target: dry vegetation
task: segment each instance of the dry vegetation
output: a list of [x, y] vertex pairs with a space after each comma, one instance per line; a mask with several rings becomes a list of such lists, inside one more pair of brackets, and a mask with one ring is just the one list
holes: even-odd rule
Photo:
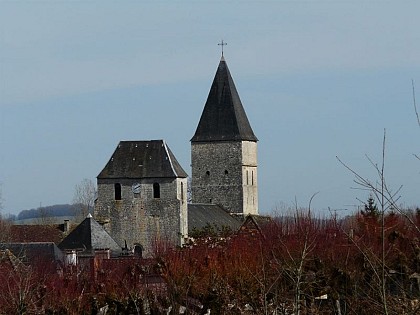
[[277, 217], [271, 222], [258, 227], [245, 229], [229, 237], [214, 237], [201, 238], [185, 248], [173, 250], [160, 250], [154, 259], [148, 260], [123, 258], [107, 260], [92, 260], [75, 268], [60, 268], [48, 262], [25, 266], [3, 252], [0, 265], [0, 314], [106, 314], [139, 314], [178, 314], [183, 311], [187, 314], [226, 314], [382, 314], [419, 314], [420, 248], [419, 239], [420, 211], [406, 211], [404, 215], [391, 212], [384, 217], [384, 236], [382, 232], [382, 220], [378, 213], [365, 211], [352, 217], [338, 221], [333, 217], [326, 219], [315, 218], [306, 212], [299, 212], [290, 217]]

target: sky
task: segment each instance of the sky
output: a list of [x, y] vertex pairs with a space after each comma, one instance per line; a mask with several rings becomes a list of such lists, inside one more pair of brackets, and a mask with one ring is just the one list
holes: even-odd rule
[[385, 176], [390, 189], [395, 191], [401, 186], [399, 203], [406, 207], [420, 206], [420, 162], [413, 154], [419, 154], [420, 131], [413, 104], [412, 79], [420, 101], [420, 1], [101, 1], [55, 1], [0, 1], [0, 177], [3, 213], [17, 213], [21, 210], [56, 204], [72, 203], [75, 186], [86, 178], [94, 181], [111, 156], [120, 140], [140, 140], [165, 139], [186, 172], [190, 174], [190, 140], [195, 131], [220, 59], [220, 40], [226, 41], [224, 55], [258, 142], [259, 213], [268, 214], [295, 206], [307, 207], [312, 196], [311, 208], [323, 216], [337, 210], [341, 214], [352, 213], [370, 193], [356, 188], [353, 174], [337, 161], [336, 155], [355, 171], [373, 182], [379, 179], [369, 159], [380, 165], [385, 130]]

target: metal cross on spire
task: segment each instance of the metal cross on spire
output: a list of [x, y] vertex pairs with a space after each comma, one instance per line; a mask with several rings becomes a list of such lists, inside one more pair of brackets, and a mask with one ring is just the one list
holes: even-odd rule
[[218, 45], [222, 47], [222, 57], [223, 57], [224, 48], [223, 47], [227, 45], [227, 44], [222, 38], [221, 43], [218, 43]]

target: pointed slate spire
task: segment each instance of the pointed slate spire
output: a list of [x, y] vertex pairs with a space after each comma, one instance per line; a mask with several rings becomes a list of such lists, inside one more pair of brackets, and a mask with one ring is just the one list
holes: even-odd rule
[[251, 127], [240, 99], [226, 62], [223, 56], [222, 56], [202, 114], [195, 134], [190, 142], [234, 141], [258, 141], [257, 137], [255, 136]]

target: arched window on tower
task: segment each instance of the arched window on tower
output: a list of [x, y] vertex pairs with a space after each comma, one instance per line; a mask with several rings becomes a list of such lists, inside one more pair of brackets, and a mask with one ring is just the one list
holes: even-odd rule
[[154, 183], [153, 186], [153, 198], [160, 198], [160, 187], [159, 183]]
[[119, 183], [115, 183], [114, 186], [114, 192], [115, 200], [120, 200], [122, 199], [121, 188], [121, 184]]

